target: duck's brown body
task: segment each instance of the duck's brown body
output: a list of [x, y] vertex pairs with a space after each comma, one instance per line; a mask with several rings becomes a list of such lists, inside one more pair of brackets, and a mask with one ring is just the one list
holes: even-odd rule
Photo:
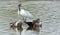
[[22, 26], [22, 22], [17, 23], [17, 26], [16, 23], [17, 21], [10, 23], [10, 27], [15, 30], [15, 29], [19, 30], [23, 30]]
[[27, 22], [25, 23], [29, 25], [30, 26], [26, 29], [28, 30], [32, 30], [39, 31], [40, 29], [38, 28], [42, 28], [42, 24], [38, 24], [40, 23], [40, 19], [35, 19], [37, 20], [33, 20], [33, 22]]

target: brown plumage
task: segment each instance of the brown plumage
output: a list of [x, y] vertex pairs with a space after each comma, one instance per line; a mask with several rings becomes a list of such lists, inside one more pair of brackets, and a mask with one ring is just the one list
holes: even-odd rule
[[35, 19], [37, 20], [33, 20], [31, 24], [30, 22], [31, 26], [30, 24], [29, 27], [28, 26], [27, 30], [32, 30], [39, 31], [40, 29], [38, 28], [42, 28], [42, 24], [38, 24], [40, 23], [40, 19]]
[[22, 22], [18, 22], [16, 26], [16, 23], [17, 21], [10, 23], [10, 28], [11, 28], [15, 30], [16, 29], [21, 31], [22, 30], [23, 30], [22, 26]]

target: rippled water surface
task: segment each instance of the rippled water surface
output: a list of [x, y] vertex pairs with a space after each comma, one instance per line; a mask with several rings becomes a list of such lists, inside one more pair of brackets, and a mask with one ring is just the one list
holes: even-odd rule
[[[40, 17], [41, 23], [43, 24], [42, 28], [38, 34], [38, 32], [30, 31], [26, 31], [26, 29], [24, 29], [21, 33], [21, 35], [60, 35], [60, 2], [58, 1], [26, 1], [28, 2], [24, 1], [26, 2], [22, 2], [22, 7], [20, 8], [25, 8], [23, 9], [27, 10], [35, 16]], [[17, 8], [18, 10], [17, 4], [18, 6], [18, 1], [14, 0], [16, 1], [10, 0], [12, 1], [2, 1], [0, 0], [0, 35], [20, 35], [20, 32], [17, 32], [11, 29], [10, 28], [9, 22], [10, 23], [14, 21], [22, 20], [22, 16], [21, 18], [17, 13]]]

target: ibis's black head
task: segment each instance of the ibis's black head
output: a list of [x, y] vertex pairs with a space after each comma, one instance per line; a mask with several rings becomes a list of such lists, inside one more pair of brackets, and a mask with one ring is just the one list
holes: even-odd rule
[[21, 4], [18, 5], [19, 11], [21, 10]]
[[21, 4], [20, 4], [17, 6], [21, 7]]

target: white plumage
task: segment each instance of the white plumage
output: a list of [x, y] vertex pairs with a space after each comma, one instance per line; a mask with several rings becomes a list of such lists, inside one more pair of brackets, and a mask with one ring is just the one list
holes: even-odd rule
[[18, 11], [18, 14], [26, 18], [27, 18], [31, 19], [35, 17], [30, 13], [27, 11], [23, 9], [20, 10], [22, 11]]
[[33, 19], [35, 17], [30, 13], [28, 13], [30, 12], [20, 8], [21, 4], [19, 4], [18, 15], [21, 15], [25, 21], [26, 19], [27, 21], [27, 17], [29, 19]]

